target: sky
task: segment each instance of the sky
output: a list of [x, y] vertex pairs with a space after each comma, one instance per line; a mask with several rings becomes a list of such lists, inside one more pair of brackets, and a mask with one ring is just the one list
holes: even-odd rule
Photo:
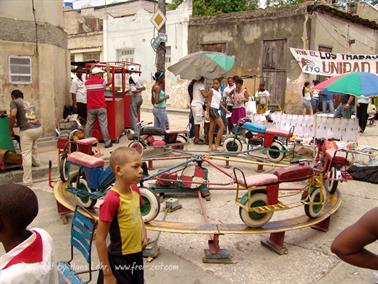
[[[125, 0], [64, 0], [64, 2], [73, 2], [73, 8], [76, 9], [80, 9], [82, 6], [90, 4], [92, 6], [97, 6], [114, 3], [121, 2], [125, 2]], [[265, 5], [266, 0], [260, 0], [260, 7], [264, 7]], [[166, 0], [167, 3], [169, 3], [172, 1], [170, 0]], [[231, 1], [233, 0], [229, 0]]]
[[[73, 2], [73, 8], [75, 9], [79, 9], [84, 5], [91, 4], [91, 6], [97, 6], [114, 3], [121, 2], [125, 2], [125, 0], [64, 0], [64, 2]], [[171, 0], [166, 0], [167, 3], [171, 2]]]

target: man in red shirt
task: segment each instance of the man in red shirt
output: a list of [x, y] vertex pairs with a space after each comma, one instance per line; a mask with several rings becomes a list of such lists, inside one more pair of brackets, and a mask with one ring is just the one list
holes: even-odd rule
[[107, 112], [107, 108], [105, 100], [105, 89], [108, 84], [104, 78], [103, 80], [103, 75], [104, 71], [98, 67], [94, 67], [91, 71], [91, 75], [92, 74], [88, 80], [86, 80], [85, 84], [87, 91], [87, 121], [85, 129], [85, 137], [87, 138], [92, 136], [92, 132], [93, 126], [98, 117], [99, 124], [105, 145], [105, 149], [106, 148], [112, 147], [112, 143], [108, 131]]

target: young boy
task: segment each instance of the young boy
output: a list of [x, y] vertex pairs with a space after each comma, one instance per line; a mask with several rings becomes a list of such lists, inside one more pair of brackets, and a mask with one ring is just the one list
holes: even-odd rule
[[35, 193], [29, 188], [22, 185], [8, 184], [0, 186], [0, 242], [2, 243], [6, 253], [0, 257], [0, 283], [31, 284], [41, 283], [45, 284], [58, 283], [58, 277], [55, 262], [52, 239], [47, 232], [41, 229], [36, 229], [28, 230], [27, 227], [38, 214], [38, 202]]
[[[147, 235], [141, 215], [140, 210], [141, 199], [139, 190], [136, 185], [141, 179], [143, 174], [141, 158], [138, 152], [134, 149], [126, 147], [119, 147], [111, 154], [110, 161], [110, 165], [116, 177], [116, 181], [113, 187], [108, 192], [103, 203], [100, 207], [99, 222], [96, 234], [96, 245], [100, 261], [101, 269], [99, 274], [98, 283], [120, 283], [125, 284], [130, 283], [135, 284], [144, 283], [143, 259], [142, 250], [147, 244]], [[106, 245], [106, 238], [109, 232], [110, 236], [110, 244], [108, 249]]]

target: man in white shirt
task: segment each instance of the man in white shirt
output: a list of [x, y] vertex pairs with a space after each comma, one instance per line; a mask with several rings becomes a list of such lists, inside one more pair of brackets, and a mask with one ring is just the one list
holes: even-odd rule
[[77, 113], [80, 117], [86, 121], [87, 117], [87, 97], [85, 84], [82, 77], [83, 77], [83, 69], [79, 66], [76, 71], [76, 76], [72, 79], [70, 91], [72, 98], [72, 105], [75, 113]]
[[200, 140], [200, 126], [202, 122], [203, 124], [204, 118], [204, 112], [205, 98], [208, 96], [205, 90], [204, 78], [202, 76], [201, 79], [194, 83], [193, 90], [193, 99], [191, 105], [191, 110], [193, 115], [194, 125], [194, 144], [201, 145], [207, 144], [202, 140]]
[[[228, 84], [225, 88], [223, 92], [223, 97], [226, 98], [227, 107], [227, 111], [232, 112], [233, 105], [232, 100], [232, 95], [234, 91], [236, 86], [232, 77], [229, 77], [228, 80]], [[231, 119], [231, 117], [230, 117], [228, 118], [227, 119], [227, 124], [229, 133], [232, 133], [233, 129], [233, 125]]]
[[36, 229], [28, 230], [27, 227], [38, 214], [38, 202], [35, 193], [29, 188], [22, 185], [12, 184], [0, 185], [0, 240], [7, 254], [0, 256], [0, 283], [25, 284], [53, 284], [58, 283], [58, 277], [52, 239], [47, 232], [41, 229]]
[[146, 89], [141, 78], [139, 74], [135, 73], [132, 73], [129, 79], [130, 91], [132, 95], [131, 94], [130, 113], [130, 120], [131, 128], [135, 131], [137, 131], [137, 124], [140, 113], [140, 109], [143, 102], [142, 94], [140, 93]]

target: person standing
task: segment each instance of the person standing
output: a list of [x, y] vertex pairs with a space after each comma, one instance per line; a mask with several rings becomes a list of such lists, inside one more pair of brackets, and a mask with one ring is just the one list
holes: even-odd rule
[[320, 82], [316, 80], [313, 80], [312, 93], [311, 102], [313, 113], [316, 113], [318, 109], [319, 103], [319, 91], [314, 87]]
[[[235, 83], [232, 77], [228, 77], [228, 83], [224, 90], [223, 95], [226, 101], [226, 107], [228, 112], [232, 112], [233, 103], [232, 102], [232, 95], [235, 89]], [[233, 129], [233, 126], [231, 118], [227, 118], [227, 125], [229, 133], [232, 133]]]
[[[211, 100], [209, 112], [210, 123], [209, 130], [208, 140], [209, 146], [209, 151], [217, 151], [220, 144], [223, 133], [224, 127], [225, 127], [219, 113], [221, 106], [227, 114], [228, 112], [222, 104], [222, 97], [221, 92], [219, 89], [219, 84], [220, 84], [219, 80], [214, 80], [213, 84], [213, 88], [211, 90], [211, 96], [210, 100]], [[215, 124], [218, 128], [217, 135], [215, 144], [215, 148], [213, 145]]]
[[310, 83], [307, 81], [306, 81], [302, 89], [303, 103], [303, 115], [309, 114], [312, 115], [313, 113], [311, 102], [311, 96], [312, 90], [310, 87]]
[[334, 106], [333, 99], [333, 95], [329, 94], [323, 94], [322, 97], [322, 112], [325, 113], [329, 113], [333, 114], [334, 112]]
[[369, 103], [369, 99], [363, 96], [361, 96], [357, 101], [357, 117], [359, 121], [359, 125], [360, 129], [359, 132], [362, 133], [363, 133], [366, 127], [368, 118], [368, 114], [367, 111]]
[[270, 93], [266, 90], [265, 85], [264, 83], [260, 83], [258, 91], [256, 92], [255, 96], [257, 103], [257, 114], [263, 114], [268, 110], [268, 106], [270, 98]]
[[193, 99], [191, 105], [191, 110], [193, 115], [194, 123], [194, 144], [200, 145], [204, 145], [205, 143], [204, 141], [200, 139], [200, 126], [204, 121], [204, 111], [205, 99], [208, 95], [205, 91], [204, 77], [201, 77], [200, 79], [196, 81], [193, 87]]
[[341, 95], [341, 101], [335, 111], [334, 116], [336, 118], [345, 118], [350, 119], [351, 117], [353, 108], [355, 103], [354, 96], [350, 95]]
[[134, 73], [130, 76], [129, 80], [131, 96], [130, 111], [130, 116], [131, 128], [135, 131], [137, 131], [137, 125], [138, 119], [140, 115], [140, 109], [143, 102], [143, 100], [141, 92], [145, 90], [146, 89], [140, 76], [139, 76], [135, 73]]
[[151, 101], [153, 105], [154, 125], [155, 128], [160, 128], [165, 131], [169, 128], [169, 123], [167, 114], [166, 109], [166, 101], [169, 99], [169, 95], [165, 95], [164, 88], [165, 71], [159, 71], [155, 73], [153, 79], [156, 81], [152, 88], [152, 96]]
[[37, 149], [37, 139], [41, 137], [42, 133], [42, 129], [40, 121], [36, 117], [34, 109], [28, 109], [26, 106], [27, 102], [23, 101], [23, 93], [19, 90], [13, 90], [11, 93], [10, 112], [9, 131], [11, 136], [15, 136], [13, 130], [16, 120], [20, 130], [20, 142], [22, 158], [23, 172], [23, 184], [30, 187], [33, 183], [32, 178], [32, 166], [39, 166], [40, 162]]
[[79, 66], [76, 71], [76, 73], [71, 83], [70, 91], [72, 98], [72, 105], [74, 112], [78, 114], [80, 118], [84, 120], [85, 122], [87, 119], [87, 97], [85, 84], [82, 78], [83, 74], [83, 69]]
[[243, 84], [244, 80], [239, 77], [234, 81], [236, 86], [232, 96], [233, 106], [231, 119], [232, 119], [233, 126], [237, 124], [239, 119], [244, 118], [246, 115], [245, 104], [249, 99], [250, 95], [247, 90], [246, 88], [243, 88]]
[[[192, 111], [190, 108], [189, 119], [189, 138], [193, 138], [194, 136], [194, 120]], [[196, 81], [197, 80], [193, 80], [189, 83], [188, 87], [189, 101], [190, 105], [191, 105], [193, 98], [193, 88]]]
[[107, 108], [105, 97], [105, 90], [106, 86], [110, 84], [103, 77], [104, 71], [98, 67], [94, 67], [91, 71], [91, 77], [86, 80], [85, 84], [87, 91], [87, 121], [85, 129], [85, 137], [87, 138], [92, 136], [93, 127], [97, 118], [98, 118], [99, 124], [103, 138], [106, 149], [112, 147], [112, 143], [108, 131]]

